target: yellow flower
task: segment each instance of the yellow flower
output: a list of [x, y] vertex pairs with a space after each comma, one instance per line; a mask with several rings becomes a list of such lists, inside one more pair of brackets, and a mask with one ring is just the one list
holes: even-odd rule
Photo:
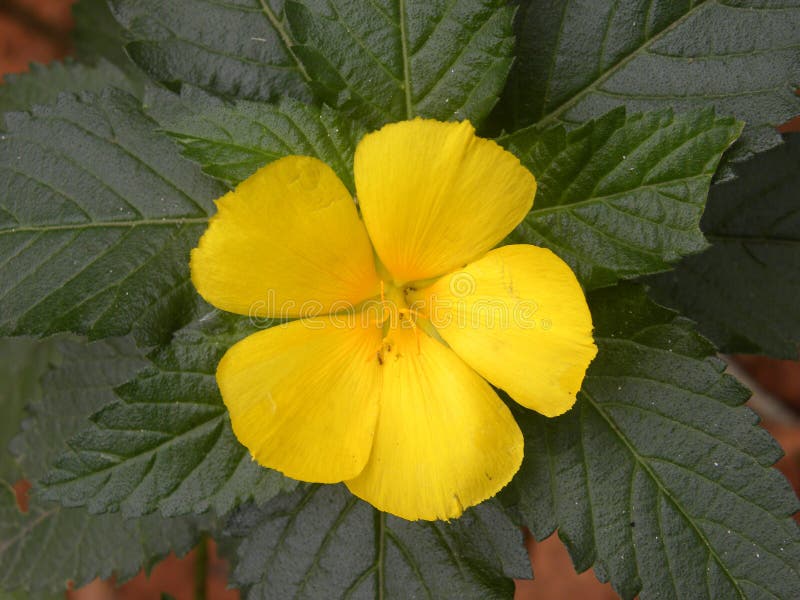
[[218, 210], [191, 256], [191, 277], [199, 293], [215, 307], [243, 315], [298, 318], [249, 336], [229, 349], [218, 366], [217, 380], [236, 435], [259, 463], [299, 480], [324, 483], [345, 482], [352, 493], [384, 511], [410, 520], [450, 519], [495, 494], [509, 482], [523, 461], [523, 437], [509, 410], [489, 384], [505, 390], [517, 403], [548, 416], [560, 415], [573, 405], [587, 368], [596, 353], [590, 314], [581, 288], [570, 268], [549, 250], [524, 244], [494, 248], [529, 212], [536, 189], [535, 179], [514, 156], [490, 140], [478, 138], [469, 122], [451, 123], [417, 119], [388, 125], [362, 138], [354, 157], [354, 176], [361, 217], [350, 193], [328, 166], [311, 157], [289, 156], [265, 166], [217, 202]]

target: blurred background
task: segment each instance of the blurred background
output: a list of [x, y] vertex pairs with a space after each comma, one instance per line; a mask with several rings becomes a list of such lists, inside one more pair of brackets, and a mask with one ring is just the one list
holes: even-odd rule
[[[171, 597], [177, 600], [190, 600], [204, 597], [210, 600], [235, 600], [239, 598], [238, 592], [226, 589], [227, 564], [217, 556], [215, 544], [210, 540], [184, 558], [171, 556], [155, 567], [148, 576], [143, 574], [119, 587], [112, 581], [97, 581], [79, 590], [69, 592], [68, 597], [72, 600], [159, 600]], [[784, 448], [785, 456], [777, 465], [800, 492], [800, 363], [747, 356], [727, 357], [731, 372], [756, 392], [749, 405], [762, 416], [762, 423]], [[27, 71], [31, 62], [46, 63], [72, 54], [70, 35], [72, 27], [71, 6], [75, 0], [0, 0], [0, 75]], [[528, 535], [526, 539], [537, 580], [518, 582], [516, 600], [566, 600], [576, 598], [584, 600], [609, 600], [618, 598], [609, 585], [599, 583], [591, 571], [576, 576], [568, 555], [555, 535], [538, 545]], [[781, 128], [800, 132], [800, 118]], [[25, 492], [25, 485], [19, 485], [20, 492]]]

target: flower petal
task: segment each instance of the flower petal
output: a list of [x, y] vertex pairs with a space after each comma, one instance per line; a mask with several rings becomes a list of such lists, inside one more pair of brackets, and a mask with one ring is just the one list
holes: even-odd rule
[[379, 407], [380, 381], [377, 352], [381, 345], [382, 333], [378, 325], [360, 323], [360, 317], [349, 323], [342, 317], [332, 316], [291, 322], [251, 335], [229, 349], [218, 366], [217, 379], [224, 401], [229, 411], [234, 433], [259, 464], [280, 471], [290, 477], [305, 481], [331, 483], [354, 477], [361, 472], [369, 456]]
[[380, 411], [371, 457], [363, 472], [356, 478], [345, 482], [352, 492], [381, 510], [409, 520], [424, 519], [428, 520], [456, 518], [466, 509], [494, 495], [509, 482], [520, 466], [523, 454], [523, 437], [509, 410], [487, 383], [442, 344], [419, 330], [396, 328], [388, 334], [382, 355], [384, 377]]
[[479, 260], [439, 280], [426, 289], [413, 293], [409, 300], [420, 304], [441, 336], [462, 359], [494, 385], [504, 390], [518, 403], [550, 417], [564, 413], [573, 405], [588, 366], [597, 352], [592, 336], [592, 320], [583, 292], [574, 274], [564, 262], [549, 250], [529, 245], [510, 245], [493, 250]]
[[191, 256], [192, 281], [200, 294], [213, 305], [227, 311], [259, 317], [292, 317], [325, 314], [347, 305], [354, 305], [379, 291], [371, 245], [350, 194], [332, 170], [319, 160], [310, 157], [288, 156], [262, 168], [217, 202], [218, 210]]
[[417, 119], [387, 125], [378, 131], [364, 137], [356, 149], [354, 168], [357, 193], [363, 218], [378, 256], [398, 284], [426, 279], [444, 274], [477, 258], [501, 241], [522, 219], [531, 208], [536, 188], [535, 178], [520, 163], [516, 157], [492, 141], [476, 137], [474, 127], [467, 121], [456, 123]]

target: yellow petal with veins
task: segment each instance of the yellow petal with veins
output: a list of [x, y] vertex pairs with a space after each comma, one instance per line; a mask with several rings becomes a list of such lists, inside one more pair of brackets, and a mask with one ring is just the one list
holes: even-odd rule
[[522, 166], [517, 158], [492, 141], [477, 137], [471, 124], [417, 119], [387, 125], [378, 131], [365, 136], [356, 149], [354, 167], [357, 194], [363, 218], [377, 254], [398, 284], [427, 279], [444, 274], [477, 258], [499, 243], [523, 218], [531, 208], [536, 188], [534, 176]]
[[592, 319], [581, 287], [569, 266], [549, 250], [529, 245], [510, 245], [493, 250], [477, 261], [437, 281], [429, 287], [412, 293], [408, 299], [421, 308], [441, 336], [463, 360], [495, 386], [504, 390], [518, 403], [550, 417], [565, 413], [574, 403], [588, 367], [597, 352], [592, 336]]
[[211, 219], [207, 230], [192, 253], [190, 263], [192, 280], [199, 293], [214, 306], [234, 313], [262, 317], [293, 317], [325, 314], [357, 303], [378, 292], [378, 282], [371, 245], [350, 194], [332, 170], [318, 159], [289, 155], [262, 168], [217, 202], [218, 212]]
[[369, 457], [379, 407], [380, 375], [377, 354], [382, 338], [381, 327], [351, 315], [323, 317], [296, 321], [253, 334], [229, 348], [218, 366], [217, 379], [223, 399], [229, 411], [234, 433], [259, 464], [280, 471], [290, 477], [304, 481], [331, 483], [354, 477], [361, 472]]
[[381, 510], [409, 520], [455, 519], [467, 508], [493, 496], [509, 482], [521, 464], [523, 453], [523, 437], [509, 410], [487, 383], [446, 347], [420, 330], [399, 327], [390, 331], [386, 339], [382, 356], [383, 381], [380, 412], [370, 459], [361, 475], [345, 483], [351, 492]]

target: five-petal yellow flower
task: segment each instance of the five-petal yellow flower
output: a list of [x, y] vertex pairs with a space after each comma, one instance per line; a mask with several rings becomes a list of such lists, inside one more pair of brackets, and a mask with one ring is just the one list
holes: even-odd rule
[[266, 165], [217, 202], [218, 210], [191, 256], [192, 281], [201, 295], [219, 309], [256, 317], [291, 317], [297, 320], [253, 334], [231, 347], [219, 364], [216, 377], [236, 435], [259, 463], [299, 480], [328, 483], [344, 481], [351, 492], [384, 511], [409, 519], [450, 519], [495, 494], [509, 482], [523, 461], [523, 438], [518, 425], [491, 385], [506, 391], [517, 403], [548, 416], [560, 415], [573, 405], [588, 365], [596, 354], [590, 314], [581, 288], [570, 268], [549, 250], [529, 245], [495, 246], [529, 213], [536, 190], [536, 180], [513, 155], [490, 140], [478, 138], [469, 122], [451, 123], [417, 119], [388, 125], [360, 140], [353, 160], [358, 204], [327, 164], [310, 157], [290, 156]]

